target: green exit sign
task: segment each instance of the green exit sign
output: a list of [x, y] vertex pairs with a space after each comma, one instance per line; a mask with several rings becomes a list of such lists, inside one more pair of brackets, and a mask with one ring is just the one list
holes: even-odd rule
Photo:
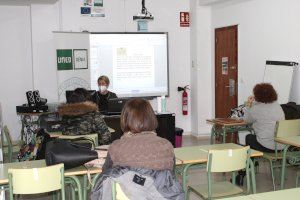
[[72, 49], [58, 49], [56, 50], [57, 52], [57, 69], [60, 70], [72, 70], [73, 68], [73, 62], [72, 53]]

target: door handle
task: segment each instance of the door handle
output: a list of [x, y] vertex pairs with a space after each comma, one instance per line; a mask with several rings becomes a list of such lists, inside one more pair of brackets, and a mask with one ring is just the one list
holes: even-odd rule
[[229, 79], [229, 86], [224, 86], [227, 88], [229, 88], [229, 96], [231, 97], [235, 95], [235, 80], [233, 79]]

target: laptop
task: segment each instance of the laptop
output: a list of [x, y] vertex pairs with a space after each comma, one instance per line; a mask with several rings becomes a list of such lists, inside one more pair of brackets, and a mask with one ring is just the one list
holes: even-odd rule
[[129, 99], [127, 98], [116, 98], [112, 99], [109, 99], [108, 101], [108, 105], [107, 114], [110, 115], [117, 115], [121, 114], [123, 108], [126, 103]]

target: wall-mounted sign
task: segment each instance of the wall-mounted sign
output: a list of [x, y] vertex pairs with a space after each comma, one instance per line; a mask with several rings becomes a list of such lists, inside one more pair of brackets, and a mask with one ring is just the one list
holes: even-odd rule
[[228, 57], [222, 57], [222, 75], [228, 75]]
[[74, 49], [73, 51], [74, 65], [74, 69], [88, 69], [88, 54], [87, 49]]
[[83, 0], [82, 6], [81, 9], [81, 16], [98, 17], [105, 17], [105, 13], [103, 4], [103, 0]]
[[190, 21], [189, 12], [180, 12], [180, 27], [189, 27], [190, 25]]
[[73, 65], [72, 62], [73, 64], [72, 60], [73, 62], [72, 55], [72, 49], [58, 49], [56, 50], [57, 54], [57, 70], [71, 70], [73, 69]]
[[145, 32], [149, 31], [148, 30], [148, 21], [146, 20], [138, 20], [137, 23], [137, 27], [138, 31]]

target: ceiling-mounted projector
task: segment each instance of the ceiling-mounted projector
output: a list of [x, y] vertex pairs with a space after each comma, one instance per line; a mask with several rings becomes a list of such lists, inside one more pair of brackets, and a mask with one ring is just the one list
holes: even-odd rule
[[133, 15], [133, 20], [144, 20], [142, 19], [147, 20], [152, 20], [154, 19], [153, 15], [149, 12], [145, 6], [145, 0], [142, 0], [142, 8], [141, 13], [134, 16]]

